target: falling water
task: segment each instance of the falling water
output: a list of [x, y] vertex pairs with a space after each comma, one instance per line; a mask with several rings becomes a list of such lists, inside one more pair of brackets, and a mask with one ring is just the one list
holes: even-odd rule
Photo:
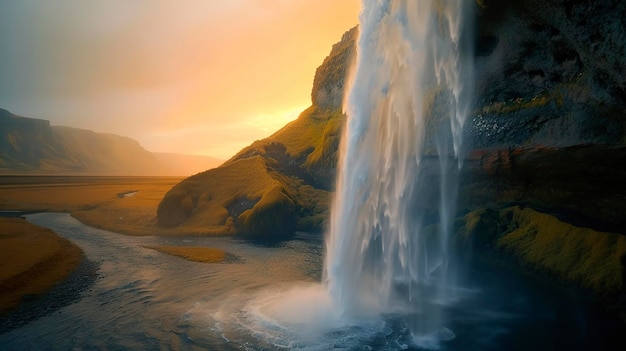
[[344, 104], [348, 119], [342, 142], [337, 189], [328, 238], [324, 281], [338, 311], [345, 320], [357, 320], [383, 314], [403, 313], [414, 316], [407, 322], [414, 335], [440, 330], [445, 325], [445, 318], [440, 307], [450, 301], [456, 269], [448, 245], [455, 206], [461, 155], [461, 132], [470, 104], [469, 94], [471, 46], [466, 44], [469, 13], [473, 0], [415, 0], [397, 1], [363, 0], [356, 64], [349, 82], [349, 91]]

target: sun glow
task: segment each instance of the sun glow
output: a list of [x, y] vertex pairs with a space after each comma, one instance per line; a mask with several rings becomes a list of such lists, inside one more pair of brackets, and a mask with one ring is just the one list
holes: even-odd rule
[[0, 44], [7, 49], [0, 74], [13, 84], [0, 86], [0, 106], [19, 115], [50, 120], [54, 125], [64, 125], [135, 137], [147, 150], [199, 154], [228, 158], [254, 140], [268, 136], [309, 106], [314, 71], [344, 32], [358, 23], [359, 0], [331, 1], [308, 0], [296, 1], [264, 0], [243, 0], [224, 2], [192, 0], [183, 3], [141, 0], [132, 3], [116, 0], [89, 5], [78, 5], [73, 0], [61, 0], [53, 5], [27, 6], [25, 2], [0, 3]]

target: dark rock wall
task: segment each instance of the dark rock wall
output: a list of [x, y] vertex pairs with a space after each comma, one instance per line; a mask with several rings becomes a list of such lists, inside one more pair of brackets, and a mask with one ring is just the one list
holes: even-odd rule
[[477, 112], [468, 126], [469, 149], [498, 147], [555, 146], [559, 147], [586, 144], [602, 144], [623, 147], [626, 128], [626, 111], [623, 107], [626, 100], [626, 67], [624, 58], [626, 54], [626, 10], [623, 1], [555, 1], [486, 1], [477, 16], [476, 98]]
[[467, 157], [465, 181], [462, 187], [465, 207], [471, 207], [517, 202], [586, 219], [587, 224], [616, 229], [626, 224], [626, 165], [623, 161], [626, 154], [626, 80], [626, 7], [624, 1], [483, 1], [483, 7], [478, 9], [476, 37], [476, 109], [465, 129]]

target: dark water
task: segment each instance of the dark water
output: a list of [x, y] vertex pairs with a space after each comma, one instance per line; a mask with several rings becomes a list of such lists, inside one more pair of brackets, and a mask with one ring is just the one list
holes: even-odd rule
[[[79, 245], [98, 267], [98, 278], [73, 303], [58, 308], [44, 316], [0, 335], [0, 350], [283, 350], [287, 349], [322, 350], [391, 350], [433, 348], [453, 350], [579, 350], [624, 349], [624, 330], [589, 305], [571, 300], [560, 294], [507, 271], [486, 266], [469, 267], [467, 280], [457, 290], [458, 300], [446, 303], [446, 328], [417, 336], [409, 335], [407, 324], [427, 320], [427, 313], [412, 317], [399, 313], [357, 321], [343, 322], [334, 316], [332, 304], [319, 284], [324, 247], [320, 236], [303, 234], [279, 245], [263, 245], [226, 238], [182, 238], [128, 237], [84, 226], [66, 214], [43, 213], [28, 216], [28, 221], [50, 228]], [[206, 264], [187, 261], [146, 249], [142, 245], [159, 245], [210, 246], [227, 250], [243, 259], [239, 264]]]

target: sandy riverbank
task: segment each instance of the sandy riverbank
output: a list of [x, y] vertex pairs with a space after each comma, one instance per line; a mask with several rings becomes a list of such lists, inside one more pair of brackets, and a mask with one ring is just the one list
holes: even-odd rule
[[[0, 210], [22, 211], [27, 213], [40, 211], [59, 212], [68, 212], [86, 225], [128, 235], [194, 235], [190, 233], [163, 229], [156, 226], [156, 209], [163, 196], [182, 178], [168, 177], [139, 177], [27, 176], [0, 176]], [[21, 219], [0, 217], [0, 310], [0, 314], [17, 306], [22, 300], [42, 294], [69, 276], [83, 258], [83, 253], [78, 247], [47, 229], [33, 225]], [[235, 256], [217, 249], [189, 247], [160, 247], [155, 250], [189, 260], [209, 263], [230, 262]], [[134, 196], [118, 196], [132, 192]]]
[[46, 228], [39, 227], [17, 218], [0, 218], [0, 249], [2, 253], [0, 257], [0, 313], [6, 312], [16, 307], [25, 299], [30, 299], [42, 294], [49, 290], [58, 283], [66, 279], [76, 268], [85, 256], [80, 248]]

